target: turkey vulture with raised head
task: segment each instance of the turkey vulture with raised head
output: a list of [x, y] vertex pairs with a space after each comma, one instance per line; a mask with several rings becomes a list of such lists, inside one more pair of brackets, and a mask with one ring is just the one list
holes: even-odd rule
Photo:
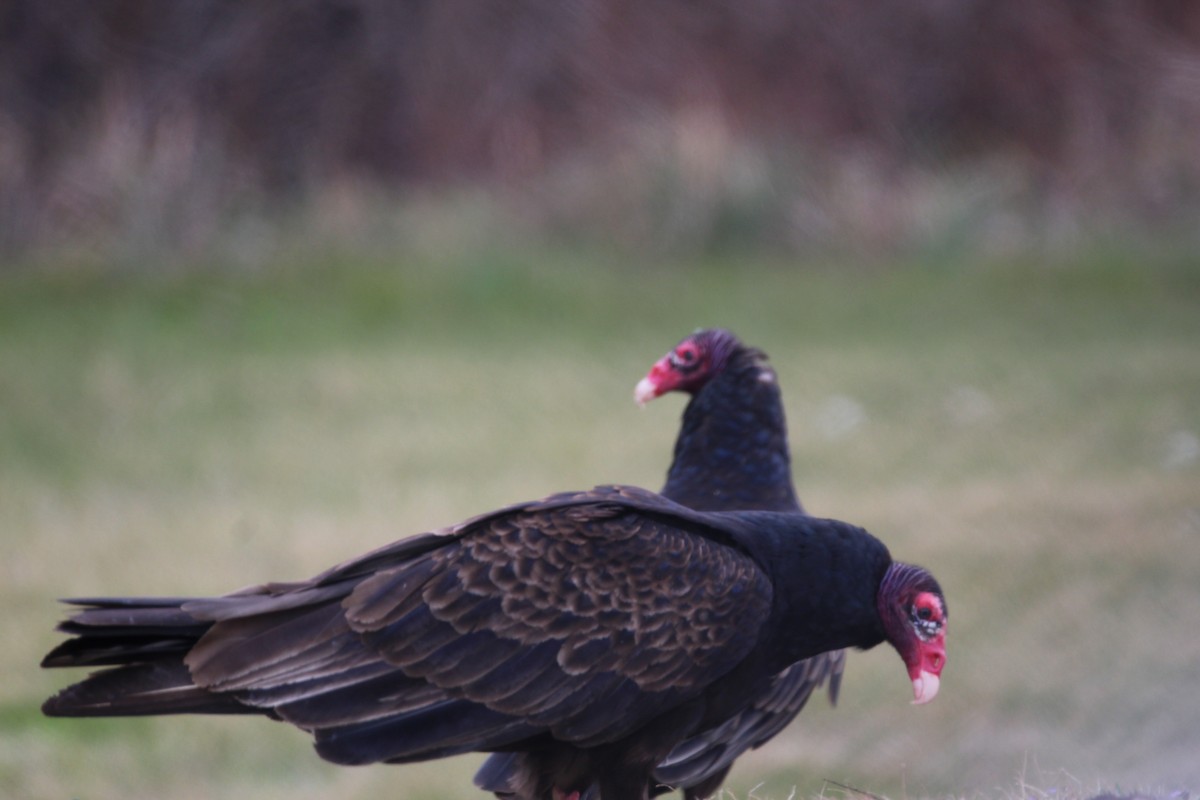
[[[687, 336], [657, 362], [635, 388], [634, 398], [641, 405], [670, 391], [690, 393], [662, 496], [703, 511], [752, 510], [802, 512], [793, 487], [785, 417], [778, 381], [763, 351], [745, 345], [727, 329], [704, 329]], [[655, 768], [652, 795], [678, 786], [689, 800], [713, 796], [738, 756], [761, 745], [785, 728], [801, 711], [814, 691], [828, 683], [830, 700], [835, 701], [845, 663], [845, 651], [837, 650], [804, 660], [783, 670], [736, 716], [681, 743]], [[490, 756], [476, 776], [476, 784], [504, 799], [512, 795], [512, 779], [522, 757], [514, 753]]]
[[865, 531], [845, 523], [774, 512], [698, 513], [649, 492], [629, 487], [602, 487], [507, 507], [446, 529], [398, 541], [301, 582], [268, 584], [216, 598], [85, 598], [59, 630], [72, 636], [45, 656], [44, 667], [107, 667], [49, 699], [42, 709], [51, 716], [111, 716], [177, 713], [251, 713], [286, 721], [314, 734], [319, 755], [338, 764], [423, 761], [471, 751], [526, 752], [519, 787], [520, 798], [569, 798], [595, 784], [602, 800], [647, 799], [653, 768], [681, 741], [732, 716], [783, 667], [826, 650], [891, 643], [903, 660], [918, 703], [934, 698], [945, 657], [946, 606], [938, 583], [922, 568], [893, 562], [885, 546]]
[[670, 391], [686, 392], [692, 396], [685, 410], [662, 494], [693, 509], [709, 511], [746, 510], [803, 511], [793, 487], [785, 416], [777, 378], [762, 350], [744, 345], [733, 333], [723, 329], [704, 329], [685, 338], [655, 364], [635, 388], [635, 400], [642, 405]]

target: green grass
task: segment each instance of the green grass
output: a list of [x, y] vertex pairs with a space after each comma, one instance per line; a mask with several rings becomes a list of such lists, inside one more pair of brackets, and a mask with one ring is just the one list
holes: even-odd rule
[[800, 494], [812, 512], [865, 524], [905, 559], [932, 566], [946, 587], [951, 611], [949, 663], [937, 703], [913, 709], [899, 661], [884, 648], [851, 657], [839, 709], [817, 699], [786, 735], [740, 762], [728, 787], [738, 799], [836, 794], [826, 779], [888, 797], [1011, 795], [1014, 777], [1036, 768], [1098, 789], [1200, 789], [1200, 283], [1200, 264], [1188, 256], [1093, 254], [1062, 262], [873, 267], [752, 262], [622, 264], [600, 255], [507, 253], [435, 259], [332, 256], [248, 274], [196, 271], [159, 279], [113, 270], [13, 273], [0, 281], [0, 596], [6, 619], [0, 671], [0, 795], [25, 798], [470, 797], [474, 758], [414, 767], [335, 768], [319, 761], [299, 731], [252, 719], [46, 720], [36, 707], [71, 675], [39, 671], [37, 661], [54, 642], [59, 596], [113, 593], [218, 593], [266, 579], [303, 578], [362, 550], [508, 502], [609, 481], [660, 485], [683, 399], [663, 399], [641, 412], [630, 401], [635, 380], [680, 336], [699, 325], [726, 324], [769, 351], [785, 390]]

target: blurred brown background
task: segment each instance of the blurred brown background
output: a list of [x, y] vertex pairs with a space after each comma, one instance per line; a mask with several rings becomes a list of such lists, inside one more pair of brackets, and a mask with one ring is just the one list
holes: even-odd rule
[[706, 248], [751, 243], [792, 252], [845, 244], [884, 253], [969, 239], [985, 249], [1059, 240], [1116, 227], [1154, 235], [1190, 225], [1200, 198], [1200, 8], [1190, 1], [890, 0], [858, 4], [830, 0], [501, 2], [350, 0], [123, 2], [9, 0], [0, 7], [0, 248], [13, 255], [48, 244], [93, 247], [133, 242], [174, 251], [204, 250], [250, 216], [275, 222], [285, 214], [317, 217], [331, 234], [361, 237], [365, 207], [440, 192], [499, 192], [508, 217], [497, 225], [531, 235]]

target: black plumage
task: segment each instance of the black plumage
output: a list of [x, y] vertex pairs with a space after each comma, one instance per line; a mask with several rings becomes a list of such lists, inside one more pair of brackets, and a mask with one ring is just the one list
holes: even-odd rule
[[93, 598], [70, 601], [80, 607], [59, 629], [72, 636], [44, 658], [44, 667], [107, 666], [48, 700], [42, 708], [51, 716], [112, 716], [175, 713], [258, 713], [312, 732], [320, 756], [337, 763], [412, 762], [472, 751], [518, 751], [526, 755], [519, 778], [520, 797], [561, 799], [596, 785], [603, 800], [647, 797], [652, 770], [677, 744], [732, 717], [785, 666], [829, 649], [891, 642], [912, 673], [929, 669], [926, 650], [941, 650], [944, 605], [937, 584], [926, 571], [892, 562], [886, 548], [868, 533], [845, 523], [771, 512], [701, 513], [637, 488], [604, 487], [503, 508], [441, 531], [401, 540], [299, 583], [268, 584], [217, 598]]
[[685, 391], [692, 395], [684, 411], [662, 495], [697, 510], [716, 511], [739, 510], [804, 511], [794, 489], [785, 415], [779, 383], [762, 350], [744, 345], [726, 329], [705, 329], [687, 337], [655, 364], [638, 386], [635, 397], [642, 403], [670, 391]]
[[[794, 490], [785, 416], [778, 379], [762, 350], [744, 345], [733, 333], [723, 329], [705, 329], [686, 337], [653, 366], [634, 393], [640, 403], [676, 389], [690, 393], [662, 495], [693, 508], [712, 511], [746, 509], [800, 512], [804, 511]], [[688, 800], [710, 797], [719, 789], [735, 759], [747, 750], [760, 746], [782, 730], [799, 714], [814, 691], [827, 684], [830, 700], [835, 703], [845, 663], [845, 652], [837, 649], [791, 666], [773, 678], [769, 687], [736, 717], [680, 745], [656, 770], [655, 779], [663, 785], [684, 787]]]

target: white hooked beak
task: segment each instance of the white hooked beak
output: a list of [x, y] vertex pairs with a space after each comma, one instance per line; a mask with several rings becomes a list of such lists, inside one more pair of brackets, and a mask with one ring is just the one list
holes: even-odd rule
[[643, 406], [657, 396], [657, 387], [647, 376], [639, 381], [634, 390], [634, 398], [639, 406]]
[[925, 671], [921, 671], [916, 679], [912, 680], [914, 691], [914, 697], [913, 704], [924, 704], [933, 700], [936, 696], [940, 687], [940, 680], [939, 676], [931, 672]]

